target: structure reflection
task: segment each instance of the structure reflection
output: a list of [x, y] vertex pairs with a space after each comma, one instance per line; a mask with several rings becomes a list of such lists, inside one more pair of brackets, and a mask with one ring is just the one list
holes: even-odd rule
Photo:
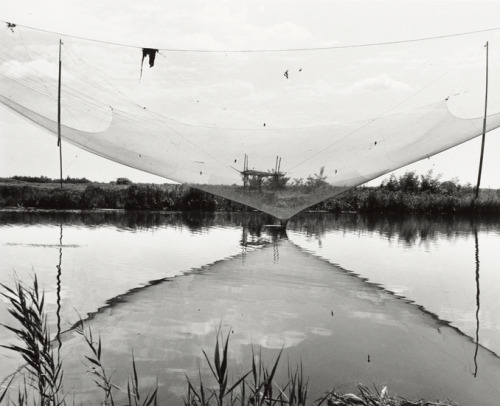
[[240, 242], [242, 249], [242, 263], [245, 264], [248, 247], [260, 247], [271, 244], [273, 245], [273, 261], [276, 265], [279, 261], [279, 241], [288, 239], [286, 228], [287, 227], [271, 225], [264, 225], [260, 223], [255, 224], [245, 224], [242, 226], [242, 230]]
[[480, 304], [480, 268], [479, 249], [479, 245], [477, 228], [474, 228], [475, 244], [475, 255], [476, 271], [475, 275], [476, 283], [476, 326], [475, 347], [474, 362], [475, 368], [473, 376], [477, 378], [478, 368], [477, 358], [479, 347], [479, 334], [480, 322], [479, 318]]
[[61, 288], [62, 266], [63, 242], [63, 224], [61, 221], [60, 226], [59, 251], [59, 259], [57, 267], [56, 265], [57, 272], [57, 276], [56, 278], [57, 282], [56, 295], [57, 305], [56, 309], [57, 327], [57, 334], [56, 338], [58, 343], [58, 352], [60, 353], [62, 347], [61, 334]]

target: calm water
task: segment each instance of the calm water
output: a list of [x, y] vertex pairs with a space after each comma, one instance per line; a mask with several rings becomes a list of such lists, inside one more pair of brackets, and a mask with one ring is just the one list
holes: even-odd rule
[[[35, 271], [46, 293], [51, 331], [57, 331], [57, 312], [60, 316], [65, 372], [65, 389], [81, 400], [98, 399], [89, 368], [83, 362], [87, 349], [72, 327], [80, 316], [102, 338], [104, 360], [117, 385], [124, 388], [131, 369], [132, 349], [145, 387], [159, 379], [161, 398], [178, 405], [186, 391], [185, 374], [196, 380], [200, 372], [208, 377], [209, 372], [201, 349], [212, 352], [218, 325], [231, 334], [230, 354], [234, 377], [250, 369], [253, 347], [270, 363], [284, 347], [283, 366], [278, 379], [285, 380], [287, 359], [293, 366], [302, 359], [313, 397], [331, 388], [350, 392], [357, 382], [387, 386], [391, 392], [414, 398], [450, 398], [463, 404], [497, 405], [500, 392], [500, 280], [496, 256], [500, 242], [500, 221], [441, 217], [404, 217], [304, 214], [292, 219], [286, 233], [269, 226], [266, 216], [238, 214], [157, 214], [112, 212], [87, 214], [52, 214], [0, 213], [0, 282], [11, 286], [15, 277], [29, 282]], [[0, 348], [1, 379], [20, 364], [19, 358]], [[10, 322], [6, 300], [0, 301], [0, 323]], [[0, 345], [14, 341], [5, 329], [0, 329]]]

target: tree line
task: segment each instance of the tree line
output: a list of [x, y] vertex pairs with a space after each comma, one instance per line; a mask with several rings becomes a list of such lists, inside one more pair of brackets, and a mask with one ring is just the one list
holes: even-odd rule
[[[60, 181], [42, 177], [29, 177], [18, 176], [11, 178], [18, 182], [0, 182], [0, 207], [15, 207], [64, 210], [73, 209], [87, 210], [96, 209], [155, 210], [188, 211], [253, 211], [244, 205], [183, 185], [135, 184], [126, 178], [120, 178], [110, 184], [92, 183], [84, 178], [71, 182], [72, 178], [67, 178], [64, 187], [36, 187], [41, 183], [56, 183]], [[441, 181], [441, 176], [435, 175], [431, 171], [424, 175], [418, 175], [411, 170], [398, 177], [392, 175], [381, 183], [380, 187], [356, 187], [338, 196], [326, 200], [310, 208], [309, 211], [339, 212], [344, 211], [371, 212], [447, 213], [500, 213], [500, 190], [481, 189], [480, 198], [475, 200], [475, 189], [469, 184], [462, 185], [457, 179]], [[320, 172], [308, 183], [324, 181]]]

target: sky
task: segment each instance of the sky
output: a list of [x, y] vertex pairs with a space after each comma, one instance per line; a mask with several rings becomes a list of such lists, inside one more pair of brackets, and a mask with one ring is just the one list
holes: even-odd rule
[[[0, 19], [21, 25], [103, 41], [141, 47], [211, 50], [238, 50], [312, 48], [385, 42], [453, 34], [497, 27], [500, 13], [500, 2], [410, 1], [387, 2], [289, 1], [165, 1], [161, 0], [135, 1], [20, 1], [2, 0]], [[328, 77], [328, 72], [317, 69], [327, 80], [335, 80], [335, 94], [322, 95], [322, 81], [318, 81], [318, 88], [303, 92], [303, 103], [310, 102], [320, 105], [328, 96], [338, 100], [337, 108], [346, 114], [335, 116], [330, 109], [303, 109], [303, 115], [277, 117], [274, 123], [278, 127], [293, 123], [299, 126], [312, 123], [326, 124], [344, 119], [357, 120], [356, 111], [366, 107], [362, 104], [380, 94], [380, 103], [387, 109], [397, 102], [383, 97], [384, 90], [389, 89], [401, 99], [417, 93], [426, 86], [428, 78], [418, 71], [397, 72], [389, 51], [384, 54], [368, 48], [361, 64], [367, 64], [366, 72], [358, 65], [359, 77], [352, 79], [350, 70], [334, 78]], [[17, 175], [59, 177], [59, 154], [54, 136], [0, 105], [0, 177]], [[107, 182], [123, 176], [138, 182], [165, 183], [166, 179], [117, 164], [63, 142], [63, 175]], [[430, 170], [441, 175], [443, 180], [457, 178], [463, 183], [476, 183], [479, 162], [480, 142], [479, 138], [399, 170], [397, 175], [411, 169], [423, 174]], [[174, 75], [168, 84], [179, 97], [170, 106], [177, 118], [187, 122], [225, 121], [227, 116], [214, 103], [189, 110], [182, 101], [193, 97], [196, 88], [188, 83], [177, 83]], [[482, 180], [482, 187], [500, 188], [500, 160], [500, 130], [487, 133]], [[469, 106], [472, 115], [481, 116], [484, 107], [483, 96], [480, 90], [470, 100], [465, 99], [458, 112]], [[500, 39], [498, 30], [483, 34], [482, 40], [489, 40], [493, 65], [497, 68]], [[242, 110], [260, 118], [261, 99], [242, 105]], [[241, 92], [251, 92], [247, 81], [234, 79], [228, 94], [236, 88]], [[500, 97], [491, 91], [489, 114], [500, 112]], [[500, 83], [500, 69], [491, 69], [490, 74], [491, 90]], [[465, 38], [466, 47], [451, 50], [450, 56], [459, 59], [470, 50]], [[482, 70], [484, 55], [479, 48], [473, 60], [478, 72]], [[474, 74], [474, 89], [480, 89], [485, 78]], [[234, 113], [233, 122], [241, 122], [245, 118]], [[368, 70], [375, 66], [378, 70], [373, 74]], [[166, 58], [159, 55], [157, 65]], [[443, 96], [436, 90], [436, 100]], [[463, 81], [469, 83], [472, 79], [466, 76]], [[370, 183], [379, 184], [380, 178]], [[277, 116], [283, 111], [275, 109]]]

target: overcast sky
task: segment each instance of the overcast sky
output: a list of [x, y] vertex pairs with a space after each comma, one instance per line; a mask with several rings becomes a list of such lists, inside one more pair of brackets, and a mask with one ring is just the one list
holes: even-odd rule
[[[406, 2], [262, 1], [135, 1], [17, 1], [3, 0], [0, 19], [27, 26], [100, 40], [142, 47], [223, 50], [304, 48], [362, 44], [419, 38], [486, 29], [499, 26], [500, 2], [421, 2]], [[59, 172], [58, 151], [52, 136], [1, 106], [0, 111], [0, 176], [24, 175], [58, 177]], [[135, 181], [164, 182], [164, 179], [128, 168], [95, 156], [64, 143], [64, 176], [85, 177], [93, 180], [108, 181], [125, 176]], [[480, 143], [477, 139], [404, 169], [417, 169], [421, 174], [430, 169], [443, 174], [444, 180], [457, 177], [463, 182], [476, 183]], [[349, 105], [348, 95], [361, 90], [375, 91], [389, 87], [402, 93], [416, 90], [410, 77], [396, 76], [389, 66], [387, 57], [387, 70], [372, 77], [366, 75], [351, 83], [347, 77], [339, 80], [339, 93]], [[500, 132], [496, 130], [488, 134], [483, 172], [482, 186], [500, 188]], [[489, 42], [493, 60], [500, 45], [499, 31], [493, 31], [483, 36]], [[490, 114], [499, 112], [498, 96], [492, 95]], [[490, 70], [491, 84], [499, 84], [500, 71]], [[366, 64], [383, 64], [367, 50]], [[309, 119], [322, 124], [327, 123], [320, 111], [315, 118], [308, 113]], [[216, 113], [199, 111], [199, 117], [212, 117]], [[479, 113], [483, 107], [478, 102], [473, 113]], [[481, 63], [483, 56], [479, 52], [476, 63]], [[405, 74], [416, 76], [416, 71]], [[186, 120], [197, 118], [185, 116]]]

